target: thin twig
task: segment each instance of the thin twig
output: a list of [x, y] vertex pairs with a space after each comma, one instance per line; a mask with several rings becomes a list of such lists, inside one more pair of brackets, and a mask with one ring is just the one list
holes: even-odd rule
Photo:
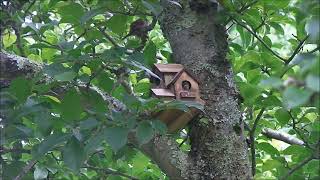
[[309, 157], [305, 159], [299, 163], [294, 167], [285, 175], [280, 178], [280, 179], [284, 180], [282, 179], [286, 179], [293, 174], [293, 173], [301, 168], [309, 162], [315, 158], [312, 156]]
[[308, 39], [309, 35], [308, 35], [302, 40], [300, 40], [300, 42], [296, 48], [295, 49], [291, 56], [287, 59], [289, 60], [286, 60], [285, 65], [289, 64], [300, 51], [304, 44], [307, 39]]
[[2, 146], [0, 146], [0, 154], [5, 154], [10, 152], [21, 153], [30, 153], [30, 150], [22, 149], [8, 148], [6, 148]]
[[[247, 4], [247, 5], [242, 6], [238, 11], [237, 9], [237, 13], [242, 14], [244, 12], [256, 3], [259, 1], [257, 0], [256, 0], [252, 1], [252, 2]], [[232, 17], [229, 17], [225, 24], [226, 26], [232, 19]], [[232, 27], [233, 25], [234, 24], [230, 25], [228, 29]]]
[[237, 11], [240, 15], [241, 14], [252, 6], [258, 2], [258, 0], [255, 0], [242, 7]]
[[89, 80], [86, 85], [86, 86], [88, 89], [93, 79], [97, 77], [102, 71], [103, 73], [103, 71], [105, 68], [105, 66], [101, 66], [97, 71], [92, 73], [92, 74], [89, 78]]
[[26, 57], [26, 55], [22, 45], [21, 39], [20, 28], [16, 26], [18, 25], [13, 25], [12, 28], [14, 29], [16, 37], [17, 37], [16, 42], [18, 44], [16, 44], [19, 51], [20, 51], [20, 55], [23, 57]]
[[78, 40], [86, 34], [87, 30], [86, 28], [83, 33], [82, 33], [77, 37], [75, 41], [77, 42]]
[[22, 170], [14, 179], [15, 180], [21, 180], [25, 175], [26, 174], [30, 171], [37, 162], [37, 160], [30, 160], [28, 163]]
[[117, 175], [120, 176], [125, 177], [131, 180], [139, 180], [138, 178], [128, 175], [112, 169], [110, 168], [101, 168], [90, 166], [85, 166], [82, 168], [86, 168], [98, 171], [102, 171], [107, 174]]
[[297, 129], [296, 124], [297, 124], [296, 120], [292, 114], [291, 111], [288, 111], [289, 114], [292, 120], [292, 127], [293, 129], [300, 139], [302, 139], [306, 147], [310, 148], [310, 147], [307, 141], [304, 137], [304, 135], [302, 135], [300, 131]]
[[37, 0], [33, 0], [29, 5], [25, 11], [23, 17], [25, 17], [27, 13], [28, 13], [30, 9], [34, 4], [36, 1]]
[[266, 109], [267, 108], [262, 108], [258, 114], [254, 122], [253, 126], [251, 130], [251, 133], [254, 134], [258, 124], [263, 114]]
[[319, 50], [320, 50], [320, 46], [319, 46], [314, 49], [310, 51], [309, 52], [309, 53], [313, 53]]
[[119, 46], [115, 41], [110, 35], [106, 33], [104, 29], [98, 27], [99, 31], [112, 43], [115, 47], [119, 47]]
[[250, 136], [250, 145], [252, 160], [252, 165], [251, 169], [252, 171], [252, 175], [254, 176], [256, 172], [256, 166], [255, 149], [255, 131], [257, 127], [258, 123], [263, 115], [264, 112], [266, 108], [262, 108], [258, 114], [255, 120], [252, 129], [251, 127]]
[[254, 30], [254, 32], [256, 32], [264, 25], [265, 25], [267, 19], [267, 15], [264, 16], [266, 17], [261, 17], [262, 21]]
[[257, 33], [252, 30], [244, 24], [240, 22], [234, 18], [232, 18], [235, 22], [244, 28], [254, 36], [257, 40], [261, 42], [264, 47], [268, 49], [271, 53], [284, 62], [286, 62], [286, 59], [282, 57], [279, 55], [268, 46], [261, 38], [261, 37], [258, 36]]

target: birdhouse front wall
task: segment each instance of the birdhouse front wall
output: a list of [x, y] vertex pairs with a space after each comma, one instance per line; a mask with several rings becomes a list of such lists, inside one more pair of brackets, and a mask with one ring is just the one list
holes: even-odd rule
[[[182, 72], [180, 76], [175, 82], [174, 84], [175, 90], [176, 99], [187, 100], [197, 100], [200, 98], [199, 87], [198, 83], [190, 76], [186, 72]], [[190, 89], [185, 89], [183, 86], [184, 81], [185, 82], [190, 83]]]

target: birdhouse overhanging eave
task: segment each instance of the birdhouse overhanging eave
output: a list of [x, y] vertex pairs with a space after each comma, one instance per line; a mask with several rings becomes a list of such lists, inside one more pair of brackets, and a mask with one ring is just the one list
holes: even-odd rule
[[184, 65], [178, 64], [154, 64], [155, 67], [159, 72], [164, 73], [177, 73], [184, 69], [183, 66]]
[[152, 93], [156, 95], [158, 97], [175, 97], [175, 94], [168, 89], [157, 88], [153, 88], [152, 90], [151, 88]]

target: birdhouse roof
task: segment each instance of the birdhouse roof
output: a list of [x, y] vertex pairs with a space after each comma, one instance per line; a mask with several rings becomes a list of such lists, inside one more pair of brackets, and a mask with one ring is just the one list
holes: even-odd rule
[[156, 67], [160, 72], [165, 73], [177, 73], [184, 69], [183, 65], [179, 64], [153, 64], [155, 65], [155, 69]]
[[171, 97], [175, 97], [175, 94], [173, 93], [168, 89], [151, 89], [152, 92], [157, 96]]
[[195, 78], [194, 77], [190, 72], [185, 69], [182, 69], [181, 71], [176, 74], [172, 80], [168, 83], [167, 87], [171, 86], [170, 85], [175, 83], [179, 78], [183, 72], [185, 72], [194, 80], [199, 84], [199, 81]]

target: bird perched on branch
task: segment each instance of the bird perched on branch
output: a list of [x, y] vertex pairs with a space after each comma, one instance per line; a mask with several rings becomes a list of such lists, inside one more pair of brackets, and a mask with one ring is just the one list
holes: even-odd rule
[[125, 39], [130, 36], [135, 36], [141, 39], [141, 46], [135, 49], [139, 51], [140, 50], [144, 47], [147, 41], [148, 37], [148, 32], [154, 28], [156, 24], [157, 20], [156, 16], [155, 18], [154, 16], [153, 19], [151, 23], [149, 25], [148, 22], [146, 20], [140, 19], [137, 20], [131, 23], [129, 33], [121, 39]]
[[143, 40], [147, 38], [147, 35], [149, 30], [149, 26], [147, 22], [148, 21], [146, 21], [142, 19], [139, 19], [135, 21], [130, 25], [130, 30], [128, 34], [122, 38], [125, 39], [130, 36], [136, 36], [140, 38], [142, 39], [140, 40]]

